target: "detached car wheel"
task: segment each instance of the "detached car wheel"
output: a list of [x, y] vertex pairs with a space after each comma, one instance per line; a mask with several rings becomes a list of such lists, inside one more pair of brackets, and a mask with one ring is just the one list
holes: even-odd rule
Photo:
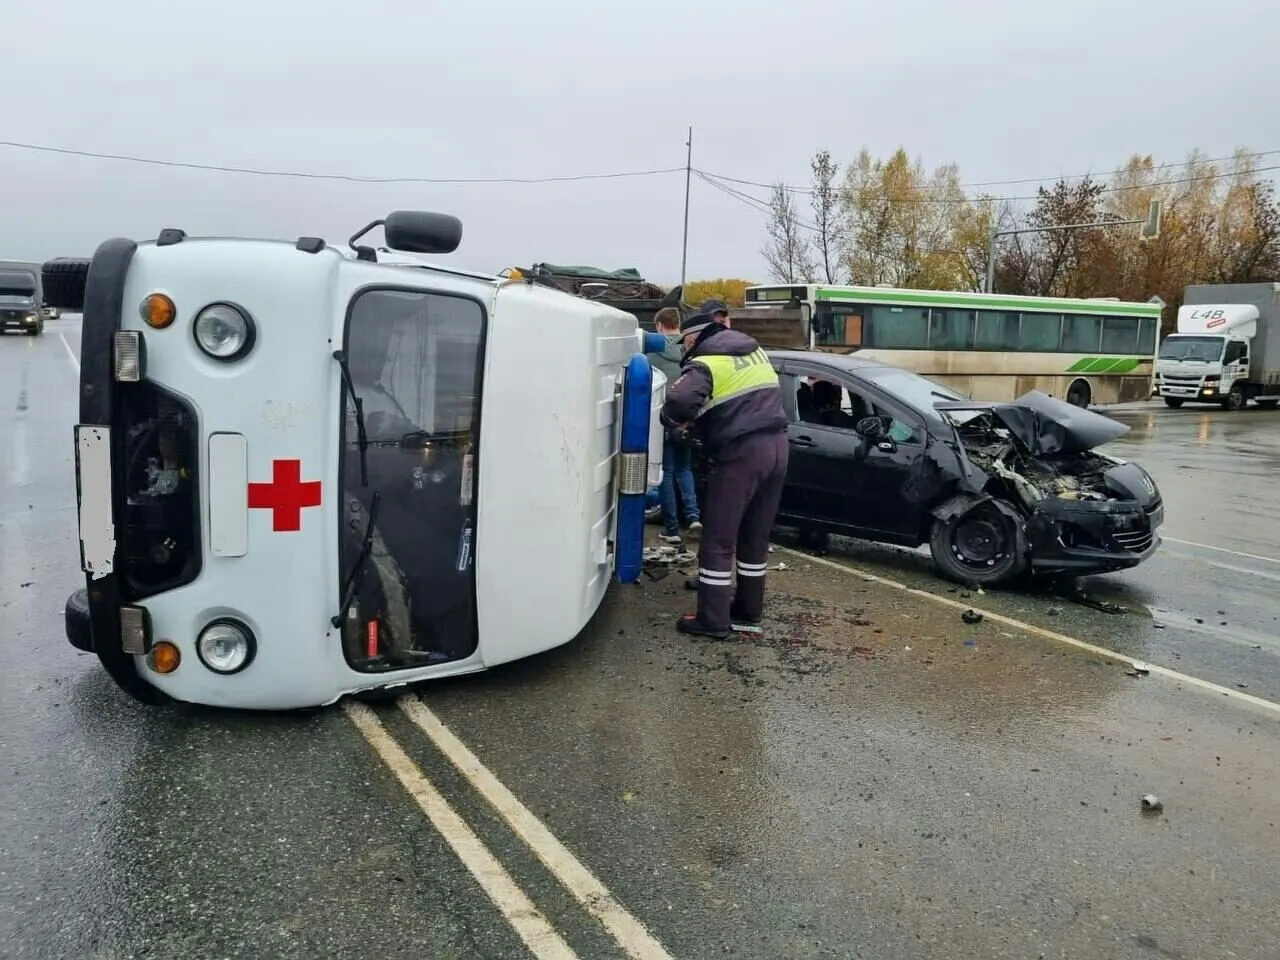
[[1017, 521], [989, 501], [959, 515], [936, 520], [931, 531], [930, 546], [933, 559], [945, 576], [958, 582], [982, 585], [995, 585], [1017, 578], [1026, 568], [1027, 562]]

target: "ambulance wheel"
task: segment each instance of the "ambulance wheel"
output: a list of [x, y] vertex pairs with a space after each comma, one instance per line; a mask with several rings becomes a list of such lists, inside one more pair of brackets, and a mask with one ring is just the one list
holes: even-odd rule
[[1181, 408], [1184, 402], [1183, 398], [1166, 397], [1164, 399], [1165, 404], [1170, 408], [1175, 409]]
[[90, 263], [88, 259], [64, 258], [45, 262], [42, 267], [41, 279], [45, 305], [71, 312], [79, 312], [83, 310], [85, 290]]
[[64, 610], [64, 622], [67, 639], [74, 648], [86, 652], [93, 652], [93, 645], [90, 615], [86, 589], [82, 588], [72, 593], [67, 599]]
[[1077, 407], [1088, 408], [1091, 398], [1091, 389], [1087, 381], [1081, 379], [1077, 379], [1070, 385], [1066, 397], [1066, 402]]

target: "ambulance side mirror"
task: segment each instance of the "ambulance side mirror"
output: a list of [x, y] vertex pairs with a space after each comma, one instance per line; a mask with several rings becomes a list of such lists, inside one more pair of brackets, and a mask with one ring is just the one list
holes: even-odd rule
[[419, 211], [397, 211], [388, 215], [383, 225], [387, 246], [395, 251], [430, 254], [441, 254], [454, 252], [460, 244], [462, 236], [462, 222], [457, 218], [447, 214]]

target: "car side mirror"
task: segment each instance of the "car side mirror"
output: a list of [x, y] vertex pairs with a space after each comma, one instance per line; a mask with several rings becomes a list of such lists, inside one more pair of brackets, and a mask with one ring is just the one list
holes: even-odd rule
[[887, 430], [883, 420], [879, 417], [871, 416], [859, 420], [854, 429], [859, 436], [870, 441], [877, 441], [882, 439], [887, 435]]

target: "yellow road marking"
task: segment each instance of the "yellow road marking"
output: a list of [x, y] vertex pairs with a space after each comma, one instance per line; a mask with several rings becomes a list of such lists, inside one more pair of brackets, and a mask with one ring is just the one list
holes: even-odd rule
[[479, 760], [436, 716], [416, 695], [399, 698], [399, 707], [430, 739], [445, 756], [498, 813], [578, 902], [605, 927], [628, 956], [634, 960], [674, 960], [661, 943], [615, 899], [613, 895]]
[[346, 701], [341, 706], [361, 733], [415, 801], [529, 949], [538, 960], [578, 960], [577, 956], [492, 854], [385, 729], [370, 708], [360, 702]]

